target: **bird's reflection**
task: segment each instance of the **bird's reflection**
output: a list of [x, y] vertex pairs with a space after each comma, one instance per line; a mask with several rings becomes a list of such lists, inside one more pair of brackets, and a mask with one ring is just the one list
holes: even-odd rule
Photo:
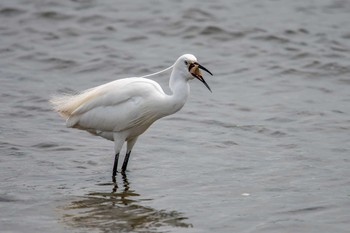
[[121, 176], [122, 182], [122, 187], [119, 187], [115, 178], [112, 183], [99, 184], [105, 186], [112, 186], [112, 192], [92, 192], [80, 199], [72, 202], [65, 206], [63, 220], [68, 225], [74, 227], [95, 229], [104, 232], [145, 232], [159, 232], [159, 227], [192, 227], [192, 225], [185, 222], [187, 218], [182, 215], [184, 214], [174, 211], [158, 210], [142, 205], [151, 200], [142, 199], [140, 195], [130, 188], [130, 184], [125, 174]]

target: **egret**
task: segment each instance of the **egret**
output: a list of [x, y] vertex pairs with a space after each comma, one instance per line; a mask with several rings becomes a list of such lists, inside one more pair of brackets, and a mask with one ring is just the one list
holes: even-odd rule
[[119, 154], [125, 141], [127, 142], [127, 150], [121, 170], [125, 174], [131, 152], [139, 136], [143, 133], [157, 120], [163, 117], [173, 114], [181, 109], [184, 105], [190, 93], [189, 81], [195, 78], [200, 81], [211, 91], [209, 86], [204, 79], [201, 73], [200, 68], [212, 75], [210, 71], [198, 63], [196, 57], [191, 54], [186, 54], [179, 57], [173, 65], [162, 71], [155, 73], [156, 74], [172, 68], [169, 84], [171, 94], [166, 94], [158, 83], [145, 77], [150, 76], [155, 74], [138, 77], [126, 78], [113, 81], [81, 92], [77, 94], [64, 94], [60, 96], [53, 97], [50, 101], [54, 109], [65, 119], [67, 127], [85, 130], [94, 135], [102, 137], [109, 140], [114, 141], [115, 156], [112, 177], [116, 176], [119, 158]]

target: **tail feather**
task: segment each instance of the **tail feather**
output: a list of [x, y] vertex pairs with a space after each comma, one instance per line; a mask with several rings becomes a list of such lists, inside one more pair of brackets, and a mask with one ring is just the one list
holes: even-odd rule
[[99, 94], [95, 91], [96, 89], [97, 88], [93, 88], [77, 94], [65, 94], [57, 96], [53, 96], [50, 100], [51, 105], [52, 105], [54, 110], [59, 113], [59, 115], [65, 119], [67, 119], [71, 117], [74, 111], [82, 105], [98, 95]]

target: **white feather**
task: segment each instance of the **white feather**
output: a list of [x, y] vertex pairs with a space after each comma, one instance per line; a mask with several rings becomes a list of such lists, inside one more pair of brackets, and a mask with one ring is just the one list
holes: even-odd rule
[[[165, 94], [159, 84], [154, 81], [142, 77], [138, 78], [129, 78], [117, 80], [95, 87], [74, 95], [65, 94], [60, 96], [53, 97], [50, 101], [54, 108], [66, 121], [66, 126], [85, 130], [93, 134], [115, 141], [115, 151], [118, 155], [124, 141], [128, 141], [128, 151], [130, 151], [135, 143], [138, 136], [144, 132], [151, 124], [160, 118], [174, 113], [182, 108], [186, 101], [189, 94], [189, 88], [188, 81], [194, 78], [189, 71], [189, 63], [196, 64], [196, 58], [192, 55], [183, 55], [176, 61], [174, 65], [162, 71], [152, 74], [153, 75], [167, 70], [173, 68], [169, 83], [172, 94], [170, 95]], [[127, 166], [123, 166], [124, 171]]]
[[130, 78], [118, 80], [93, 88], [76, 95], [65, 95], [53, 98], [50, 102], [54, 104], [54, 109], [65, 118], [67, 127], [72, 127], [86, 130], [107, 131], [109, 132], [120, 131], [133, 127], [143, 123], [149, 125], [164, 115], [156, 109], [162, 104], [164, 93], [159, 84], [151, 80], [143, 78]]

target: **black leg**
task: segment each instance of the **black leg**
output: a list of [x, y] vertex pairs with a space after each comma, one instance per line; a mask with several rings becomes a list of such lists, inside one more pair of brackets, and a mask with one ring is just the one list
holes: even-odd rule
[[122, 173], [125, 173], [128, 163], [131, 152], [130, 150], [129, 153], [126, 154], [123, 164], [122, 169]]
[[118, 162], [119, 157], [119, 153], [118, 152], [115, 156], [114, 164], [113, 168], [113, 172], [112, 177], [115, 177], [117, 172]]

